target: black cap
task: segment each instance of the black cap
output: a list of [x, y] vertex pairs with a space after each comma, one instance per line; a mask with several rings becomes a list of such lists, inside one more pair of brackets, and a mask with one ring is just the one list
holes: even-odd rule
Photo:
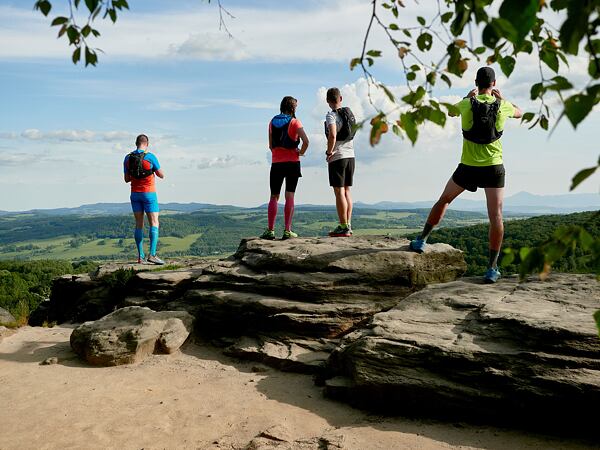
[[496, 79], [494, 70], [490, 67], [486, 66], [478, 69], [475, 81], [478, 87], [482, 86], [486, 88], [491, 86]]

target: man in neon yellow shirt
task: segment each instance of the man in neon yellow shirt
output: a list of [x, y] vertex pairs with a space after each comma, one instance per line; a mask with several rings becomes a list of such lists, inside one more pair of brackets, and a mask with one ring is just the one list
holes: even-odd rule
[[[501, 275], [497, 265], [504, 232], [502, 217], [502, 208], [505, 180], [505, 170], [503, 164], [501, 138], [507, 118], [519, 118], [523, 116], [520, 109], [503, 98], [499, 90], [495, 88], [496, 84], [495, 73], [491, 67], [482, 67], [477, 72], [475, 83], [477, 87], [471, 91], [465, 98], [455, 105], [461, 118], [463, 134], [463, 142], [461, 162], [449, 181], [440, 197], [431, 210], [421, 235], [410, 243], [410, 248], [421, 254], [425, 249], [427, 240], [433, 228], [440, 223], [450, 203], [465, 190], [474, 192], [479, 188], [484, 188], [486, 196], [488, 215], [490, 221], [489, 242], [489, 264], [484, 278], [487, 283], [495, 283]], [[453, 117], [457, 114], [448, 113]]]

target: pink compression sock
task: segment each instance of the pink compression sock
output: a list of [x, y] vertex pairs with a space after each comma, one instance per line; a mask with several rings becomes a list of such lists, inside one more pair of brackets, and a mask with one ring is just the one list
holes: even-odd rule
[[292, 219], [294, 211], [294, 199], [292, 198], [287, 198], [286, 201], [284, 210], [285, 222], [285, 229], [289, 231], [291, 230]]
[[275, 222], [278, 210], [278, 203], [276, 198], [271, 198], [269, 203], [268, 206], [268, 228], [273, 231], [275, 224]]

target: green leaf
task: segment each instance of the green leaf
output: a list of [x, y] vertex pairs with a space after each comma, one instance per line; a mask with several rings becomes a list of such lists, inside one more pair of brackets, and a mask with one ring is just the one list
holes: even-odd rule
[[91, 27], [88, 25], [87, 25], [82, 28], [81, 33], [84, 37], [87, 37], [89, 35], [91, 31]]
[[483, 44], [489, 48], [495, 48], [500, 38], [500, 34], [496, 30], [491, 24], [487, 24], [484, 29], [482, 33], [482, 40]]
[[452, 10], [441, 15], [441, 21], [444, 23], [446, 23], [450, 21], [453, 16], [453, 14]]
[[406, 79], [409, 81], [414, 81], [416, 78], [416, 74], [413, 72], [408, 72], [406, 75]]
[[52, 8], [52, 6], [50, 2], [46, 0], [40, 0], [35, 4], [34, 8], [40, 10], [44, 16], [47, 16]]
[[441, 79], [447, 84], [449, 88], [452, 86], [452, 83], [449, 77], [445, 74], [441, 74]]
[[450, 115], [456, 116], [460, 115], [460, 111], [455, 105], [448, 103], [444, 103], [443, 101], [441, 104], [445, 107]]
[[109, 15], [113, 23], [115, 23], [117, 20], [117, 14], [115, 9], [111, 9], [110, 11], [109, 9]]
[[540, 120], [540, 125], [544, 130], [548, 130], [549, 123], [548, 119], [545, 115], [541, 115]]
[[531, 112], [528, 112], [524, 113], [521, 119], [521, 122], [529, 123], [535, 116], [535, 114]]
[[390, 23], [389, 25], [389, 29], [396, 31], [399, 30], [399, 26], [398, 25], [394, 23]]
[[556, 51], [548, 49], [543, 46], [539, 53], [540, 58], [549, 68], [555, 72], [558, 72], [559, 63]]
[[479, 55], [485, 53], [487, 47], [481, 46], [476, 48], [473, 51], [474, 53]]
[[98, 5], [99, 1], [100, 0], [85, 0], [85, 3], [90, 13], [90, 14], [94, 12]]
[[594, 105], [594, 97], [583, 94], [576, 94], [565, 100], [564, 104], [565, 110], [564, 108], [565, 113], [572, 124], [574, 128], [590, 113]]
[[403, 113], [400, 118], [402, 126], [408, 137], [414, 146], [418, 136], [418, 131], [417, 126], [413, 119], [412, 115], [408, 113]]
[[417, 45], [420, 51], [429, 51], [431, 48], [433, 43], [433, 39], [431, 34], [426, 32], [423, 33], [418, 36], [417, 41]]
[[556, 76], [552, 78], [553, 83], [547, 86], [546, 89], [551, 90], [559, 91], [566, 90], [573, 88], [573, 86], [565, 77], [561, 76]]
[[435, 85], [437, 76], [437, 73], [432, 71], [433, 72], [429, 72], [426, 76], [426, 82], [433, 86]]
[[73, 52], [72, 56], [72, 60], [74, 64], [77, 64], [80, 59], [81, 53], [81, 47], [79, 47]]
[[531, 100], [534, 100], [541, 96], [545, 92], [545, 88], [541, 82], [540, 83], [536, 83], [531, 86], [531, 89], [530, 94]]
[[501, 260], [501, 264], [500, 264], [502, 267], [506, 267], [513, 263], [515, 259], [515, 254], [512, 249], [508, 248], [503, 251], [503, 256]]
[[507, 79], [510, 76], [514, 69], [515, 65], [516, 62], [514, 58], [510, 56], [505, 56], [499, 60], [499, 62], [502, 72], [506, 75]]
[[391, 102], [395, 102], [395, 98], [393, 94], [384, 84], [380, 83], [379, 86], [384, 92]]
[[428, 114], [427, 118], [432, 122], [442, 127], [445, 125], [446, 121], [446, 115], [441, 111], [437, 109], [431, 109]]
[[519, 46], [531, 30], [536, 22], [537, 15], [540, 3], [540, 0], [504, 0], [499, 10], [500, 17], [510, 23], [516, 32], [515, 36], [506, 36], [510, 41]]
[[402, 31], [406, 36], [410, 38], [411, 36], [412, 38], [412, 35], [409, 30], [405, 29], [402, 29]]
[[600, 64], [599, 60], [598, 60], [591, 58], [588, 67], [588, 72], [591, 77], [595, 79], [600, 78]]
[[588, 28], [588, 20], [589, 16], [583, 10], [575, 11], [570, 8], [567, 18], [560, 27], [559, 36], [561, 42], [561, 46], [565, 52], [575, 55], [578, 55], [579, 45], [580, 41], [583, 39]]
[[353, 58], [350, 62], [350, 70], [352, 70], [358, 65], [361, 63], [361, 58], [359, 57], [355, 58]]
[[79, 35], [80, 37], [79, 31], [72, 25], [68, 27], [66, 31], [70, 44], [74, 44], [75, 43], [79, 40]]
[[69, 19], [67, 17], [59, 16], [60, 17], [56, 17], [51, 23], [51, 26], [55, 26], [63, 24], [68, 22]]
[[598, 166], [594, 167], [588, 168], [582, 170], [575, 175], [572, 180], [572, 183], [570, 189], [571, 191], [575, 189], [579, 184], [589, 177], [594, 174], [598, 167]]
[[419, 16], [418, 15], [417, 20], [422, 26], [425, 26], [426, 25], [426, 21], [423, 17]]
[[531, 250], [529, 247], [522, 247], [519, 252], [519, 256], [522, 261], [526, 259], [529, 254]]
[[379, 50], [369, 50], [366, 54], [367, 56], [376, 57], [380, 57], [382, 54], [383, 53]]

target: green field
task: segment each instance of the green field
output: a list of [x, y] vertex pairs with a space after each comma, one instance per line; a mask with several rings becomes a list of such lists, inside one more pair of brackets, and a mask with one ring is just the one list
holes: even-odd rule
[[[25, 259], [29, 260], [54, 259], [72, 260], [102, 258], [116, 256], [131, 257], [135, 255], [135, 243], [133, 238], [116, 239], [118, 238], [94, 239], [86, 241], [75, 247], [71, 246], [73, 238], [69, 236], [57, 237], [59, 238], [26, 241], [18, 243], [21, 250], [17, 251], [0, 253], [0, 259]], [[166, 253], [173, 252], [187, 252], [195, 241], [200, 237], [202, 233], [196, 233], [181, 238], [170, 236], [161, 237], [159, 250]], [[146, 236], [144, 243], [146, 250], [149, 244], [149, 240]]]

